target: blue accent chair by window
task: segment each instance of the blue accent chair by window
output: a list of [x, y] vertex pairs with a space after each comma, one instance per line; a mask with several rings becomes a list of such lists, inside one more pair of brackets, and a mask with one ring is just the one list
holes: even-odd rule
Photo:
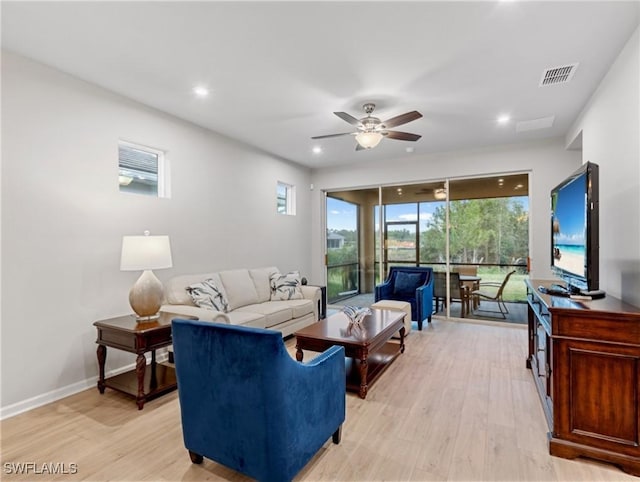
[[191, 320], [175, 319], [172, 323], [173, 345], [184, 441], [193, 463], [200, 464], [205, 457], [260, 481], [290, 481], [331, 437], [336, 445], [340, 440], [342, 423], [345, 419], [345, 356], [343, 347], [333, 346], [307, 363], [296, 362], [287, 352], [280, 332], [255, 328]]
[[393, 266], [389, 268], [389, 273], [387, 279], [382, 283], [375, 287], [375, 301], [385, 300], [395, 300], [408, 302], [411, 306], [412, 320], [417, 321], [419, 330], [422, 330], [423, 320], [427, 319], [430, 323], [433, 311], [433, 272], [431, 267], [409, 267]]

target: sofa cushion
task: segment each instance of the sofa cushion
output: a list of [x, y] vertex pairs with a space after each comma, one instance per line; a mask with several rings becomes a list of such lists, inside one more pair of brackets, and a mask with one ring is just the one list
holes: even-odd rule
[[300, 289], [301, 283], [300, 276], [298, 271], [293, 271], [285, 274], [277, 273], [272, 274], [271, 279], [271, 301], [302, 299], [303, 297], [302, 290]]
[[238, 269], [240, 270], [221, 271], [219, 275], [227, 295], [229, 311], [251, 304], [258, 303], [259, 299], [254, 283], [247, 269]]
[[265, 325], [268, 328], [281, 323], [291, 320], [293, 316], [293, 311], [291, 307], [286, 304], [279, 304], [275, 302], [266, 302], [262, 303], [247, 305], [237, 309], [236, 312], [255, 313], [262, 314], [266, 318]]
[[401, 296], [415, 296], [415, 292], [419, 285], [421, 280], [422, 274], [420, 273], [408, 273], [399, 271], [396, 276], [394, 287], [394, 294]]
[[207, 273], [205, 274], [197, 274], [181, 275], [173, 277], [164, 283], [164, 298], [167, 304], [196, 306], [186, 289], [190, 285], [204, 280], [213, 277], [216, 273]]
[[314, 305], [313, 301], [306, 299], [295, 300], [277, 301], [268, 302], [276, 306], [285, 306], [291, 309], [293, 318], [299, 318], [310, 313], [313, 314], [314, 312]]
[[193, 301], [198, 307], [224, 312], [228, 312], [228, 302], [227, 297], [219, 277], [218, 275], [213, 275], [212, 277], [200, 282], [192, 284], [185, 289], [190, 295]]
[[265, 267], [267, 268], [250, 269], [249, 273], [254, 283], [258, 297], [258, 302], [262, 302], [269, 301], [271, 296], [271, 291], [270, 278], [272, 274], [280, 272], [276, 267]]
[[229, 320], [229, 324], [238, 325], [257, 327], [262, 328], [266, 328], [266, 317], [260, 313], [252, 312], [244, 312], [240, 310], [236, 310], [226, 314]]

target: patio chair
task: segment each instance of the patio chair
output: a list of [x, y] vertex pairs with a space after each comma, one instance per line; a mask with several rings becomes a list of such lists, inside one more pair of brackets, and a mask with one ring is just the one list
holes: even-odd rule
[[[456, 271], [461, 275], [466, 276], [478, 277], [478, 266], [473, 266], [465, 265], [463, 266], [459, 266], [453, 270]], [[471, 292], [480, 288], [479, 285], [480, 281], [472, 280], [474, 281], [463, 281], [463, 283], [467, 288]], [[473, 306], [473, 310], [477, 309], [479, 302], [479, 297], [473, 296], [471, 299]]]
[[[469, 289], [460, 281], [460, 274], [456, 272], [450, 272], [450, 278], [449, 299], [453, 302], [461, 302], [461, 317], [465, 317], [469, 310]], [[438, 311], [439, 305], [439, 301], [442, 300], [443, 304], [443, 309], [447, 301], [446, 280], [446, 272], [434, 272], [434, 297], [436, 301], [436, 311]]]
[[[503, 291], [509, 279], [516, 271], [515, 269], [507, 274], [501, 283], [491, 282], [480, 283], [480, 289], [472, 291], [471, 295], [483, 299], [496, 302], [499, 310], [476, 309], [475, 311], [487, 312], [500, 314], [503, 319], [507, 319], [505, 315], [509, 313], [508, 309], [503, 300]], [[482, 289], [488, 287], [493, 288], [498, 288], [494, 291], [488, 292]]]

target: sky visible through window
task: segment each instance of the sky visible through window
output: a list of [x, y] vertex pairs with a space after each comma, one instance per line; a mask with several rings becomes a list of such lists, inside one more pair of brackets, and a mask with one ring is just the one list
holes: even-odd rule
[[[357, 219], [356, 206], [352, 204], [333, 198], [327, 196], [327, 225], [330, 230], [356, 230], [357, 226]], [[416, 202], [408, 204], [394, 204], [386, 205], [386, 213], [387, 221], [401, 221], [414, 222], [418, 219], [417, 206]], [[420, 210], [420, 219], [421, 223], [425, 223], [430, 220], [436, 208], [444, 204], [443, 202], [432, 202], [428, 203], [421, 203]], [[376, 229], [378, 229], [378, 221], [376, 218]]]
[[[357, 228], [357, 214], [355, 205], [335, 198], [327, 197], [327, 227], [331, 230], [351, 230], [355, 231]], [[417, 220], [418, 215], [416, 202], [406, 204], [390, 204], [386, 205], [386, 221], [402, 221], [413, 222]], [[428, 202], [420, 203], [420, 223], [423, 227], [432, 217], [437, 207], [446, 205], [444, 201], [438, 202]], [[512, 201], [521, 203], [527, 212], [528, 210], [528, 196], [520, 196], [518, 197], [511, 197]], [[375, 221], [375, 228], [379, 229], [378, 218]]]

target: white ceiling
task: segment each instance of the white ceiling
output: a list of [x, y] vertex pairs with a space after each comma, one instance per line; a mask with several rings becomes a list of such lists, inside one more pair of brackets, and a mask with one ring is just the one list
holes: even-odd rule
[[[518, 142], [565, 134], [639, 23], [639, 1], [531, 2], [510, 1], [492, 2], [20, 2], [2, 1], [2, 46], [143, 103], [311, 168]], [[362, 118], [362, 103], [377, 103], [376, 115], [384, 119], [416, 109], [425, 117], [395, 129], [423, 135], [417, 143], [386, 139], [374, 150], [354, 152], [355, 140], [351, 136], [313, 141], [310, 136], [352, 131], [351, 126], [331, 113], [340, 110]], [[578, 62], [580, 66], [568, 84], [539, 87], [544, 69]], [[516, 133], [516, 122], [533, 120], [555, 115], [552, 128]], [[206, 99], [196, 99], [191, 90], [196, 84], [206, 84], [212, 91]], [[512, 123], [498, 127], [496, 117], [503, 113], [511, 114]], [[324, 148], [320, 156], [311, 152], [316, 144]], [[412, 155], [404, 150], [409, 146], [416, 148]]]

